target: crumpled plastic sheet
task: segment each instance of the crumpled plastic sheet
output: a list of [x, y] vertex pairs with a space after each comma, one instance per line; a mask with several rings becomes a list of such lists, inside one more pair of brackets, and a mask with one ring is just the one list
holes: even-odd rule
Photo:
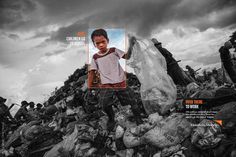
[[75, 125], [74, 132], [69, 135], [65, 136], [63, 141], [54, 146], [51, 150], [46, 153], [45, 153], [44, 157], [56, 157], [61, 155], [61, 154], [70, 152], [74, 151], [76, 144], [80, 138], [79, 138], [80, 136], [85, 139], [86, 139], [87, 136], [86, 135], [82, 137], [81, 135], [85, 135], [80, 131], [88, 127], [84, 126], [79, 126]]
[[123, 137], [125, 131], [124, 128], [118, 125], [116, 128], [115, 134], [115, 138], [118, 139], [122, 137]]
[[137, 40], [133, 48], [131, 58], [127, 61], [127, 65], [133, 68], [135, 73], [141, 84], [141, 88], [140, 91], [143, 104], [147, 114], [158, 112], [163, 114], [167, 112], [172, 106], [176, 99], [177, 91], [176, 86], [173, 81], [171, 77], [167, 73], [167, 67], [165, 59], [159, 51], [154, 45], [151, 40]]
[[[81, 151], [82, 149], [90, 152], [94, 152], [91, 150], [90, 151], [91, 145], [88, 143], [93, 142], [98, 133], [98, 129], [94, 129], [94, 128], [85, 124], [77, 124], [75, 123], [71, 125], [74, 126], [74, 129], [72, 133], [65, 136], [63, 141], [54, 146], [51, 150], [46, 153], [44, 157], [55, 157], [60, 155], [61, 154], [69, 152], [75, 154], [81, 154]], [[88, 141], [86, 142], [81, 142], [83, 143], [79, 142], [82, 140], [83, 141]], [[86, 143], [88, 144], [85, 144]]]
[[190, 83], [186, 86], [186, 95], [185, 96], [189, 97], [193, 97], [195, 93], [199, 91], [200, 90], [199, 85], [194, 82]]
[[144, 143], [140, 137], [136, 135], [135, 134], [135, 128], [130, 128], [126, 129], [126, 130], [123, 137], [123, 141], [126, 147], [129, 148], [135, 147], [140, 145], [144, 144]]
[[175, 113], [165, 119], [161, 120], [154, 128], [145, 133], [142, 137], [142, 138], [145, 142], [146, 143], [150, 144], [159, 148], [163, 148], [176, 145], [180, 143], [189, 136], [192, 130], [190, 122], [189, 123], [183, 114]]
[[124, 143], [127, 148], [130, 148], [144, 144], [149, 144], [158, 148], [163, 148], [167, 147], [174, 146], [180, 143], [189, 136], [190, 136], [191, 130], [192, 129], [190, 123], [185, 118], [183, 114], [174, 114], [166, 118], [165, 119], [160, 116], [158, 114], [154, 114], [149, 116], [149, 121], [136, 127], [128, 128], [125, 132], [123, 138]]

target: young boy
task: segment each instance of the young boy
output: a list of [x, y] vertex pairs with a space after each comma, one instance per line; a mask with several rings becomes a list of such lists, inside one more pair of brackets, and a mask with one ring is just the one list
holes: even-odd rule
[[134, 92], [128, 87], [126, 87], [126, 79], [124, 71], [119, 63], [119, 59], [123, 58], [125, 59], [129, 59], [131, 55], [131, 50], [135, 42], [135, 37], [130, 38], [130, 44], [129, 48], [128, 53], [126, 53], [118, 49], [113, 47], [111, 48], [107, 48], [109, 41], [109, 37], [108, 39], [107, 32], [103, 29], [97, 29], [91, 34], [91, 38], [93, 42], [95, 47], [100, 51], [93, 55], [89, 72], [88, 79], [88, 88], [92, 87], [93, 81], [96, 71], [98, 71], [100, 75], [101, 84], [99, 86], [101, 89], [99, 102], [103, 108], [109, 118], [108, 125], [108, 130], [112, 130], [115, 124], [114, 117], [114, 112], [112, 108], [113, 96], [116, 95], [123, 106], [124, 105], [130, 105], [133, 113], [138, 124], [142, 123], [142, 120], [140, 116], [140, 110], [138, 106], [134, 97]]

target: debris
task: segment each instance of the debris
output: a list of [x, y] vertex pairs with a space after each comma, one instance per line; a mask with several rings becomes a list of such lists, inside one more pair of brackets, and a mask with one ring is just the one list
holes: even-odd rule
[[[142, 117], [143, 123], [137, 126], [130, 105], [122, 106], [116, 98], [112, 103], [115, 116], [115, 130], [109, 131], [107, 126], [108, 122], [108, 118], [102, 109], [99, 103], [99, 90], [87, 90], [87, 70], [86, 66], [77, 70], [64, 82], [64, 86], [55, 90], [51, 96], [37, 114], [36, 121], [30, 120], [22, 121], [13, 125], [4, 125], [7, 127], [5, 139], [3, 140], [4, 148], [0, 149], [0, 154], [4, 156], [20, 156], [24, 157], [33, 156], [43, 157], [64, 156], [97, 156], [101, 157], [106, 156], [124, 156], [131, 157], [135, 156], [140, 157], [150, 156], [159, 157], [187, 157], [196, 154], [196, 156], [210, 156], [215, 157], [220, 156], [225, 157], [235, 154], [236, 129], [235, 128], [235, 99], [236, 91], [233, 85], [211, 85], [209, 81], [193, 82], [185, 86], [175, 86], [171, 78], [167, 75], [165, 62], [159, 52], [150, 45], [147, 50], [143, 51], [145, 43], [149, 45], [149, 41], [145, 40], [137, 40], [137, 44], [134, 50], [133, 56], [135, 60], [131, 60], [129, 64], [134, 67], [136, 75], [127, 72], [127, 85], [134, 90], [134, 96], [139, 106], [143, 111]], [[221, 126], [213, 121], [205, 119], [201, 121], [197, 119], [196, 127], [191, 126], [191, 123], [185, 117], [184, 113], [174, 113], [174, 111], [183, 112], [183, 102], [186, 97], [203, 99], [208, 103], [217, 104], [218, 113], [214, 115], [214, 120], [219, 120], [223, 123]], [[139, 56], [145, 54], [145, 60], [147, 64], [142, 64], [144, 59], [140, 60]], [[152, 65], [162, 67], [158, 69], [149, 67]], [[37, 113], [32, 109], [32, 113]], [[210, 108], [216, 107], [209, 105]], [[228, 152], [224, 153], [227, 148]], [[137, 45], [141, 46], [139, 49]]]
[[221, 134], [221, 128], [219, 124], [213, 121], [206, 119], [205, 119], [200, 122], [198, 127], [197, 128], [193, 130], [193, 133], [191, 137], [191, 141], [194, 145], [203, 150], [211, 148], [218, 146], [217, 145], [221, 140], [223, 136], [223, 134]]
[[122, 127], [118, 125], [116, 129], [115, 136], [116, 139], [118, 139], [122, 137], [123, 137], [124, 132], [124, 128], [122, 128]]
[[145, 142], [146, 143], [153, 145], [159, 148], [163, 148], [176, 145], [180, 143], [191, 134], [191, 129], [190, 122], [187, 121], [187, 119], [185, 119], [183, 114], [174, 114], [164, 119], [157, 124], [154, 128], [150, 130], [142, 136], [142, 138]]

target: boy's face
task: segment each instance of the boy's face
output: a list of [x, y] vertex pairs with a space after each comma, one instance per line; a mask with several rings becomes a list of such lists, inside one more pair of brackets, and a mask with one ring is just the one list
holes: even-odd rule
[[95, 47], [97, 47], [100, 51], [105, 52], [107, 50], [108, 40], [103, 36], [94, 36], [94, 39], [93, 37]]

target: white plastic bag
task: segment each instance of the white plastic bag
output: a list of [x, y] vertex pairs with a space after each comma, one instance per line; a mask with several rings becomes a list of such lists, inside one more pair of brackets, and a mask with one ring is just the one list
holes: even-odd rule
[[133, 47], [131, 58], [127, 61], [127, 65], [133, 68], [136, 75], [141, 83], [141, 92], [140, 90], [142, 100], [147, 114], [158, 112], [162, 114], [166, 113], [172, 106], [176, 100], [177, 90], [175, 85], [172, 79], [167, 73], [167, 68], [165, 59], [159, 51], [154, 45], [151, 40], [138, 40]]

